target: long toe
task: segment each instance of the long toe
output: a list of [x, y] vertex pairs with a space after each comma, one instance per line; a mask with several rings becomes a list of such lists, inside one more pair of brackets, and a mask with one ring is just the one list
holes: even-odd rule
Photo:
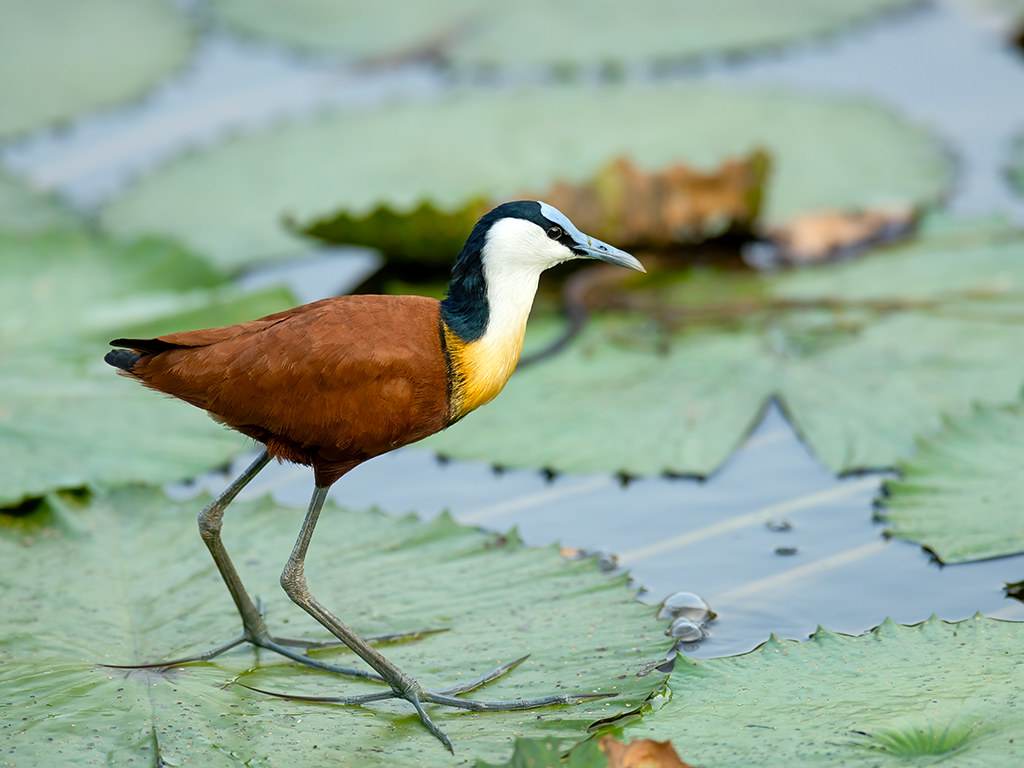
[[454, 755], [454, 750], [450, 741], [446, 734], [434, 723], [424, 709], [419, 697], [416, 693], [401, 695], [414, 706], [418, 713], [424, 726], [445, 746], [452, 755]]
[[422, 699], [428, 702], [465, 710], [482, 712], [493, 711], [516, 711], [534, 709], [552, 706], [570, 704], [581, 701], [615, 697], [618, 694], [556, 694], [530, 699], [517, 699], [505, 701], [483, 701], [460, 698], [444, 694], [426, 691], [422, 695]]

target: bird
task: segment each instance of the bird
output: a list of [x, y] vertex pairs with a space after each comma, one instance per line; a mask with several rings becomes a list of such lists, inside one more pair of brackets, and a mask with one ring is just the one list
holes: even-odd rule
[[[410, 702], [426, 727], [451, 752], [451, 742], [425, 711], [424, 702], [480, 711], [530, 708], [588, 698], [589, 694], [565, 694], [516, 702], [484, 702], [458, 697], [485, 680], [436, 692], [424, 689], [330, 611], [310, 592], [304, 574], [305, 556], [329, 488], [355, 466], [448, 428], [498, 395], [516, 368], [541, 272], [572, 259], [591, 259], [645, 272], [634, 256], [583, 233], [558, 209], [542, 201], [520, 200], [500, 204], [477, 221], [453, 265], [445, 298], [389, 295], [345, 295], [323, 299], [258, 319], [229, 326], [172, 333], [148, 339], [118, 338], [104, 359], [122, 375], [202, 409], [216, 421], [264, 445], [251, 465], [199, 514], [199, 531], [236, 605], [243, 624], [242, 635], [230, 643], [194, 657], [144, 666], [162, 666], [211, 657], [247, 641], [312, 667], [386, 682], [391, 691], [334, 700], [360, 704], [392, 696]], [[224, 513], [233, 498], [273, 459], [311, 466], [315, 486], [298, 538], [279, 579], [286, 594], [375, 671], [334, 666], [293, 650], [295, 646], [313, 647], [317, 642], [271, 636], [260, 611], [246, 590], [220, 538]], [[489, 673], [490, 679], [511, 669], [519, 660]]]

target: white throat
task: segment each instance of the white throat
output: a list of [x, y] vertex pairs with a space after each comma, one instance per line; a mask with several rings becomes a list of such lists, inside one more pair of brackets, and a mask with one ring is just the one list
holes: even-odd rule
[[517, 338], [521, 341], [537, 290], [541, 271], [573, 257], [571, 252], [560, 244], [551, 240], [542, 229], [532, 222], [515, 218], [497, 221], [488, 234], [482, 270], [487, 284], [488, 323], [480, 342], [500, 343], [511, 338]]

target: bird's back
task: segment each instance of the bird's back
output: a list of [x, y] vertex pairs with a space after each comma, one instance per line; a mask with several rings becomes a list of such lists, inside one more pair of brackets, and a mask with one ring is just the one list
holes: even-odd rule
[[177, 333], [146, 340], [120, 339], [113, 343], [137, 351], [138, 360], [108, 360], [151, 388], [173, 395], [209, 412], [217, 420], [266, 444], [272, 456], [314, 466], [318, 486], [326, 486], [361, 462], [439, 431], [450, 423], [448, 373], [438, 301], [417, 296], [345, 296], [319, 301], [257, 320], [226, 327]]

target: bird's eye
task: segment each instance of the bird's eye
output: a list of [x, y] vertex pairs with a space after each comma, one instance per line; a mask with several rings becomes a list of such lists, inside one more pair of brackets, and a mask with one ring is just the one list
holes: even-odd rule
[[557, 240], [564, 236], [565, 232], [561, 227], [557, 226], [553, 226], [547, 230], [547, 236], [553, 240]]

